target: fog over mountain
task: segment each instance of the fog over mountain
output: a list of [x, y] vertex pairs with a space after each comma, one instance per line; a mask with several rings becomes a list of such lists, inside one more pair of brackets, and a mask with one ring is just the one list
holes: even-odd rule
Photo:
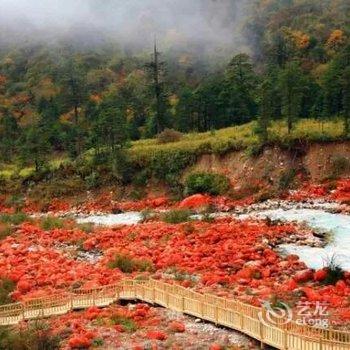
[[224, 50], [244, 47], [244, 38], [242, 34], [242, 27], [248, 11], [249, 0], [101, 0], [0, 0], [0, 23], [1, 29], [0, 44], [8, 44], [12, 42], [34, 40], [46, 40], [50, 42], [63, 39], [86, 45], [92, 45], [107, 40], [117, 40], [121, 45], [141, 48], [148, 47], [152, 43], [155, 35], [164, 46], [179, 47], [194, 45], [206, 49], [214, 50], [219, 48]]

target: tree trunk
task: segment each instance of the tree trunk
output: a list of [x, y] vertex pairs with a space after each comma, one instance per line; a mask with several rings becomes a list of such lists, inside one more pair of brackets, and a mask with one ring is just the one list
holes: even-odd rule
[[156, 126], [158, 135], [162, 130], [161, 121], [162, 116], [161, 115], [161, 89], [159, 81], [159, 76], [158, 53], [156, 44], [155, 42], [154, 49], [154, 83], [155, 87], [156, 107]]
[[347, 115], [348, 114], [344, 114], [344, 120], [343, 118], [344, 126], [344, 136], [348, 136], [349, 134], [350, 128], [349, 123], [349, 119]]
[[287, 120], [288, 135], [289, 134], [290, 134], [292, 130], [293, 125], [292, 120], [293, 119], [289, 116]]

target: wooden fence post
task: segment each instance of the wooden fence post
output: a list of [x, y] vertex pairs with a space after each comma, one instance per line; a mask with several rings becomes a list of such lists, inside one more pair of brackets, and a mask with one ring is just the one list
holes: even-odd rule
[[[260, 336], [260, 347], [262, 350], [265, 349], [264, 338], [264, 326], [263, 322], [259, 319]], [[264, 307], [263, 306], [261, 313], [262, 311], [263, 318], [261, 319], [265, 319], [265, 315], [266, 311]]]
[[238, 313], [240, 314], [240, 329], [243, 330], [244, 322], [244, 317], [242, 312]]
[[137, 298], [137, 284], [134, 280], [133, 283], [133, 287], [134, 295], [133, 296], [135, 301]]
[[22, 312], [22, 319], [25, 320], [25, 306], [22, 302], [21, 304]]
[[117, 301], [119, 300], [119, 295], [120, 287], [118, 284], [115, 288], [114, 292], [113, 296], [114, 294], [114, 300]]
[[216, 305], [214, 311], [214, 315], [216, 326], [218, 323], [218, 316], [219, 310], [218, 305]]
[[288, 335], [287, 330], [284, 330], [283, 335], [283, 349], [286, 350], [288, 349]]
[[260, 338], [261, 342], [263, 342], [264, 338], [264, 328], [263, 328], [264, 326], [262, 322], [260, 320], [259, 322]]

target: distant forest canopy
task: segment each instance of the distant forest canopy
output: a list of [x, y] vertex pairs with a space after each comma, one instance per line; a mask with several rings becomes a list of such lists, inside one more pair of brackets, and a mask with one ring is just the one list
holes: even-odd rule
[[297, 118], [344, 118], [344, 134], [350, 133], [350, 1], [343, 0], [257, 0], [245, 15], [245, 22], [241, 29], [242, 38], [235, 50], [230, 47], [230, 58], [226, 45], [220, 42], [213, 53], [205, 45], [183, 42], [181, 46], [171, 44], [171, 36], [159, 40], [157, 47], [142, 48], [122, 46], [111, 40], [91, 42], [87, 45], [79, 45], [79, 35], [72, 40], [62, 38], [53, 43], [37, 40], [5, 40], [2, 32], [0, 52], [0, 159], [10, 161], [15, 156], [30, 161], [31, 155], [46, 152], [65, 152], [74, 157], [92, 148], [101, 150], [105, 145], [117, 150], [129, 140], [152, 137], [169, 128], [183, 132], [211, 130], [258, 120], [256, 131], [264, 141], [268, 141], [268, 127], [271, 120], [284, 118], [291, 132]]

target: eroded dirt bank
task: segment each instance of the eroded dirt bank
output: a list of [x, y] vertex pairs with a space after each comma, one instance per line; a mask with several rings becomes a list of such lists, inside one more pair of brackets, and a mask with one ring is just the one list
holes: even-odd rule
[[[289, 189], [301, 189], [310, 184], [314, 185], [324, 182], [328, 183], [328, 192], [337, 187], [334, 180], [350, 177], [350, 142], [340, 142], [318, 143], [307, 145], [303, 144], [295, 145], [289, 149], [276, 146], [265, 147], [258, 155], [253, 155], [247, 151], [231, 151], [224, 155], [210, 154], [205, 154], [198, 157], [194, 164], [184, 170], [178, 177], [183, 184], [187, 176], [192, 172], [211, 172], [223, 174], [228, 177], [232, 186], [231, 190], [224, 194], [234, 200], [248, 200], [248, 204], [264, 201], [271, 198], [280, 198], [288, 194]], [[133, 183], [123, 186], [116, 182], [103, 184], [93, 189], [88, 189], [83, 183], [76, 186], [74, 177], [65, 177], [65, 179], [53, 179], [32, 183], [30, 187], [22, 184], [22, 189], [15, 185], [13, 190], [7, 186], [7, 192], [0, 193], [0, 199], [4, 204], [6, 199], [21, 192], [27, 198], [31, 207], [31, 212], [48, 211], [65, 211], [70, 209], [60, 202], [63, 201], [70, 203], [69, 207], [79, 207], [93, 201], [100, 210], [109, 212], [111, 201], [118, 203], [125, 201], [145, 201], [144, 205], [136, 208], [134, 206], [118, 208], [122, 211], [141, 210], [145, 207], [160, 207], [147, 202], [151, 199], [162, 197], [179, 199], [184, 193], [183, 189], [150, 176], [142, 186]]]
[[196, 163], [185, 171], [184, 176], [192, 171], [210, 171], [224, 174], [230, 178], [232, 182], [240, 186], [257, 183], [262, 181], [272, 184], [277, 183], [283, 174], [293, 169], [302, 173], [308, 178], [310, 182], [320, 182], [328, 178], [341, 175], [342, 177], [350, 175], [350, 156], [350, 142], [333, 142], [331, 143], [303, 145], [293, 149], [282, 149], [276, 146], [272, 147], [267, 147], [257, 156], [251, 156], [245, 151], [231, 152], [223, 156], [213, 154], [201, 156]]

